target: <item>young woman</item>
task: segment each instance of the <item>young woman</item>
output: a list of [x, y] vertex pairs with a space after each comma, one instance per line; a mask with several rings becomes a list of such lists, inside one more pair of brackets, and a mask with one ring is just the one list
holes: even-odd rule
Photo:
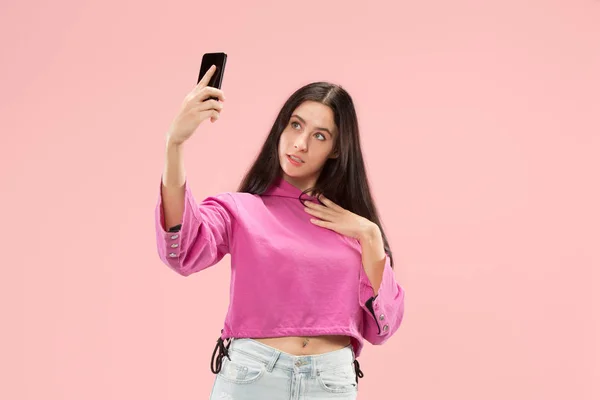
[[373, 344], [384, 344], [400, 327], [404, 311], [404, 289], [395, 281], [391, 252], [370, 193], [360, 146], [357, 117], [351, 96], [339, 86], [324, 82], [312, 83], [297, 90], [284, 104], [258, 156], [237, 191], [211, 196], [197, 204], [186, 181], [183, 159], [183, 146], [203, 120], [217, 121], [225, 101], [223, 91], [206, 86], [214, 72], [214, 66], [186, 98], [167, 135], [166, 159], [155, 217], [158, 251], [162, 262], [184, 277], [214, 265], [226, 254], [231, 254], [231, 283], [229, 308], [210, 366], [216, 375], [210, 399], [356, 399], [358, 379], [362, 374], [357, 360], [365, 340]]

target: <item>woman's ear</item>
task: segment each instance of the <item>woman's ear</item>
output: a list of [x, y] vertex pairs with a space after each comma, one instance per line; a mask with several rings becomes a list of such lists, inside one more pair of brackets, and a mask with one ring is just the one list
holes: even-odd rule
[[331, 154], [329, 156], [330, 159], [335, 159], [339, 157], [339, 153], [337, 149], [336, 149], [334, 150], [333, 150]]

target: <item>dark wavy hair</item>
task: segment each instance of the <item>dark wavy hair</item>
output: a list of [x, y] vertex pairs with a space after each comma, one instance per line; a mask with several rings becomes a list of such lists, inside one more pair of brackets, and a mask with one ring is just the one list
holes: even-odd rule
[[[339, 133], [334, 150], [339, 156], [327, 160], [314, 187], [304, 190], [304, 194], [311, 192], [312, 196], [324, 195], [342, 207], [371, 221], [378, 225], [382, 233], [385, 251], [393, 265], [392, 253], [371, 194], [364, 163], [360, 142], [358, 120], [353, 100], [347, 91], [338, 85], [327, 82], [315, 82], [304, 86], [294, 92], [284, 104], [279, 112], [267, 138], [253, 164], [240, 183], [238, 191], [260, 195], [268, 189], [282, 173], [278, 155], [278, 148], [280, 136], [288, 124], [294, 110], [305, 101], [316, 101], [329, 107], [333, 110], [335, 124]], [[300, 195], [299, 201], [303, 201]]]

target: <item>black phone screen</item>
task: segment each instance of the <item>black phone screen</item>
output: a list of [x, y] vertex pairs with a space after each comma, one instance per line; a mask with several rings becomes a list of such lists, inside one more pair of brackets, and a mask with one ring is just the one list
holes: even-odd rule
[[227, 56], [225, 53], [207, 53], [203, 55], [203, 56], [199, 74], [197, 81], [198, 84], [202, 78], [213, 64], [217, 68], [208, 84], [209, 86], [221, 89], [224, 72]]

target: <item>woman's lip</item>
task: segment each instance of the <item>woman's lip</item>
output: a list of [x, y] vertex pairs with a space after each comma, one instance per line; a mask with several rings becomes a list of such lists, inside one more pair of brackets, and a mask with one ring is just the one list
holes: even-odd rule
[[295, 159], [292, 159], [290, 155], [286, 155], [287, 159], [288, 157], [289, 162], [296, 166], [298, 166], [302, 165], [302, 163], [294, 160]]

